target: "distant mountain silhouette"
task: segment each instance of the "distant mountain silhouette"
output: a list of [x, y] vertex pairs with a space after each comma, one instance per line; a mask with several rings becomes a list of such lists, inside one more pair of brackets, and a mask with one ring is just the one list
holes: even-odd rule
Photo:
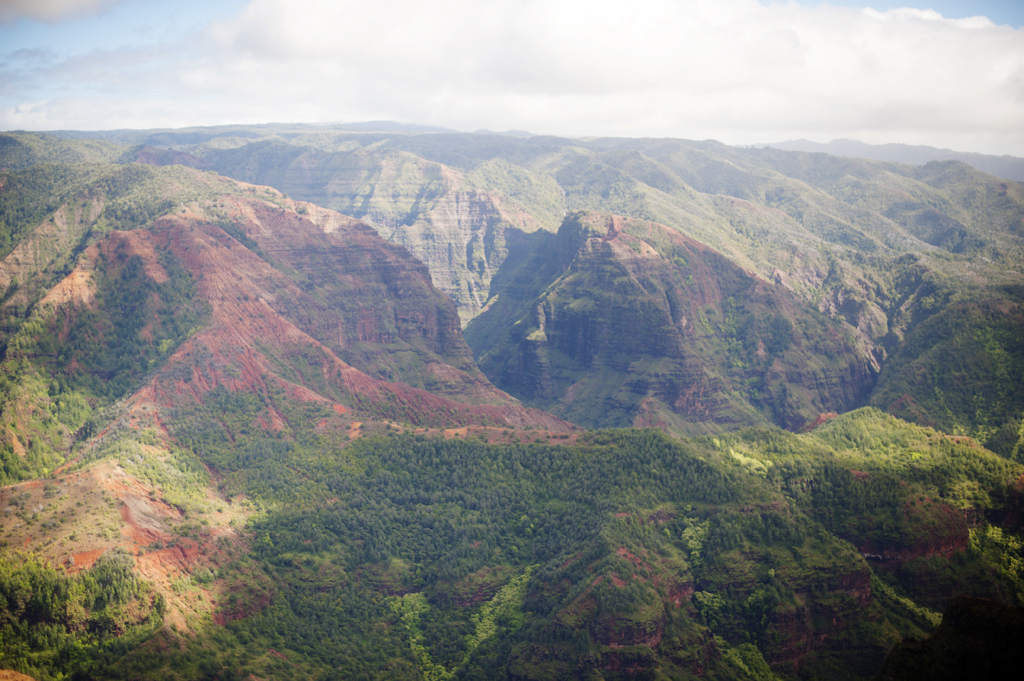
[[1007, 155], [998, 156], [967, 152], [961, 152], [921, 145], [911, 145], [894, 143], [878, 145], [874, 145], [850, 139], [836, 139], [826, 144], [801, 139], [755, 146], [791, 151], [827, 153], [836, 156], [862, 158], [918, 165], [922, 165], [931, 161], [958, 160], [966, 163], [977, 169], [1009, 180], [1024, 181], [1024, 159]]

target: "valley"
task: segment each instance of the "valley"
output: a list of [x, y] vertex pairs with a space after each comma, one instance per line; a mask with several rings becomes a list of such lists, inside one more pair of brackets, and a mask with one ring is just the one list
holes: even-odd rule
[[920, 166], [683, 140], [531, 137], [279, 125], [82, 134], [0, 133], [0, 639], [0, 667], [38, 679], [871, 679], [883, 669], [906, 668], [912, 638], [949, 650], [964, 645], [943, 612], [1017, 613], [1024, 604], [1024, 186], [949, 160]]

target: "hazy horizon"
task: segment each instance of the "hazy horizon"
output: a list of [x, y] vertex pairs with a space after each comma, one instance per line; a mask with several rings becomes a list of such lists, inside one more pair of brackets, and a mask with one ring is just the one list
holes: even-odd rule
[[519, 130], [570, 137], [610, 136], [712, 139], [734, 145], [851, 139], [871, 144], [900, 143], [990, 154], [1024, 156], [1024, 7], [1008, 2], [930, 2], [917, 7], [873, 8], [863, 3], [642, 0], [626, 9], [612, 3], [539, 3], [508, 0], [481, 6], [458, 0], [425, 5], [400, 0], [374, 5], [273, 0], [184, 1], [169, 7], [137, 0], [4, 0], [0, 5], [0, 128], [41, 131], [176, 128], [233, 124], [393, 121], [469, 132]]

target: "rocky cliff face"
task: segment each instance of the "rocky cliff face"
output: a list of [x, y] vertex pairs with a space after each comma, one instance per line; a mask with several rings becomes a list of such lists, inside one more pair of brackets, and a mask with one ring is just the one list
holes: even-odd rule
[[298, 273], [297, 290], [283, 293], [274, 308], [293, 317], [303, 330], [348, 361], [377, 376], [420, 387], [429, 384], [436, 392], [458, 394], [465, 383], [465, 395], [509, 405], [512, 400], [490, 387], [475, 366], [464, 340], [452, 302], [432, 287], [429, 272], [402, 247], [384, 242], [364, 223], [312, 205], [287, 202], [282, 206], [231, 199], [225, 201], [231, 230], [239, 230], [271, 262], [284, 265]]
[[[557, 192], [550, 186], [507, 164], [498, 172], [491, 165], [470, 173], [396, 149], [303, 150], [285, 145], [271, 145], [257, 154], [264, 162], [254, 166], [249, 155], [233, 150], [204, 149], [208, 164], [232, 176], [252, 182], [269, 183], [293, 195], [366, 221], [387, 241], [404, 246], [418, 259], [428, 265], [435, 286], [455, 300], [463, 324], [473, 317], [493, 293], [490, 280], [508, 255], [508, 232], [515, 230], [528, 233], [554, 227], [552, 206], [527, 211], [515, 197], [524, 193], [516, 180], [543, 197], [523, 196], [528, 205], [557, 202]], [[486, 177], [498, 177], [508, 190], [483, 186]], [[155, 163], [165, 159], [150, 152], [145, 158]], [[177, 162], [172, 156], [166, 162]]]
[[[554, 242], [543, 244], [505, 286], [519, 295], [498, 300], [470, 325], [466, 335], [480, 356], [480, 366], [502, 389], [584, 425], [659, 426], [678, 432], [701, 432], [769, 421], [795, 430], [824, 412], [846, 410], [863, 402], [875, 382], [870, 358], [858, 352], [856, 340], [794, 298], [789, 291], [749, 274], [715, 251], [660, 224], [597, 213], [579, 213], [565, 220]], [[502, 342], [493, 328], [512, 319], [511, 330]]]

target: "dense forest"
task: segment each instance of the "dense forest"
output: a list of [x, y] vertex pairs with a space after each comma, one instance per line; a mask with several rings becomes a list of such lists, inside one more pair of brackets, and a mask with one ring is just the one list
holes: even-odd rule
[[[623, 667], [657, 677], [768, 678], [768, 670], [810, 678], [869, 677], [890, 646], [906, 636], [923, 637], [935, 628], [951, 593], [965, 593], [1024, 605], [1024, 551], [1018, 538], [1024, 468], [983, 450], [867, 409], [839, 418], [807, 436], [762, 429], [690, 442], [674, 441], [656, 430], [593, 431], [575, 443], [488, 444], [480, 438], [439, 439], [400, 433], [360, 439], [340, 450], [311, 437], [281, 440], [256, 434], [238, 438], [229, 449], [218, 431], [181, 433], [195, 455], [216, 468], [230, 497], [244, 496], [260, 511], [249, 518], [250, 549], [232, 550], [173, 586], [180, 591], [210, 589], [215, 583], [226, 626], [205, 617], [164, 656], [154, 657], [148, 645], [118, 657], [154, 630], [145, 612], [162, 613], [159, 599], [117, 628], [109, 606], [147, 598], [136, 583], [119, 586], [104, 561], [75, 576], [13, 553], [4, 572], [6, 665], [45, 678], [82, 671], [99, 678], [243, 678], [248, 674], [302, 674], [317, 678], [557, 678], [579, 674], [581, 666], [613, 678]], [[207, 419], [225, 412], [227, 395], [211, 399]], [[156, 640], [178, 638], [173, 630], [161, 629]], [[55, 627], [47, 638], [30, 622]]]

